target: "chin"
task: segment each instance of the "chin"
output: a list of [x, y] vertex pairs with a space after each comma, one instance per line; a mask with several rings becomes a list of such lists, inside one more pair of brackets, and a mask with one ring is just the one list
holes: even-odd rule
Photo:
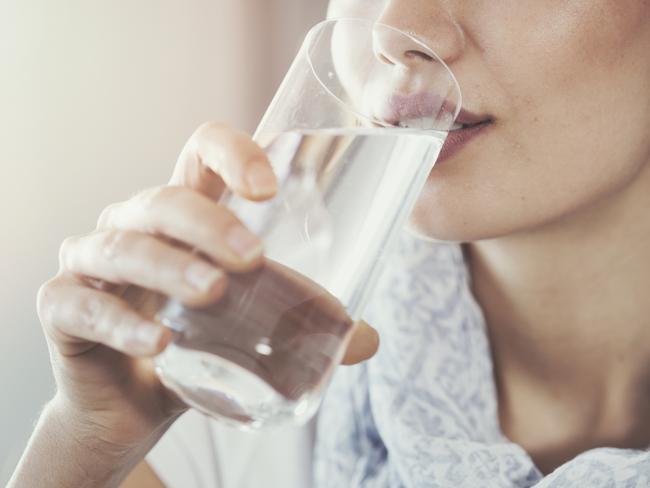
[[491, 211], [486, 207], [464, 211], [458, 206], [453, 206], [454, 210], [445, 211], [441, 206], [435, 206], [422, 205], [416, 207], [409, 217], [405, 227], [406, 231], [415, 236], [425, 240], [458, 243], [467, 243], [498, 238], [515, 234], [534, 226], [538, 219], [527, 219], [520, 215], [512, 214], [505, 215], [501, 212]]
[[509, 229], [500, 222], [494, 221], [495, 214], [483, 212], [479, 215], [474, 212], [463, 211], [460, 205], [433, 205], [422, 202], [415, 207], [406, 224], [405, 230], [416, 237], [427, 240], [458, 243], [471, 242], [496, 237], [508, 233]]
[[470, 229], [463, 225], [443, 225], [433, 222], [422, 222], [414, 219], [410, 219], [405, 226], [405, 230], [410, 234], [419, 239], [435, 242], [458, 243], [467, 243], [489, 238], [490, 234], [486, 234], [476, 231], [476, 228]]

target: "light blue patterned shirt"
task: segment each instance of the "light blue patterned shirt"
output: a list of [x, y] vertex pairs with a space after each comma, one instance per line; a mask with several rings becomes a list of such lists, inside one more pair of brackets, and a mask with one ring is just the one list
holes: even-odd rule
[[338, 369], [324, 401], [318, 424], [314, 471], [316, 488], [440, 488], [518, 487], [557, 488], [592, 487], [650, 488], [650, 451], [601, 448], [586, 451], [544, 477], [523, 448], [505, 438], [500, 429], [492, 365], [484, 318], [470, 290], [468, 274], [460, 246], [419, 240], [405, 233], [385, 270], [364, 318], [379, 330], [382, 340], [380, 351], [371, 361], [357, 366]]

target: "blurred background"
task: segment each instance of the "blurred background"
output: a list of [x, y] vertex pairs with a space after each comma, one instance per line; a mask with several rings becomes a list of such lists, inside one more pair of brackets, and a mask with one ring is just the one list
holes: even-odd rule
[[196, 127], [205, 120], [218, 120], [252, 132], [310, 26], [325, 16], [326, 0], [151, 0], [98, 2], [83, 0], [0, 0], [0, 224], [0, 485], [6, 484], [42, 407], [54, 392], [47, 351], [35, 309], [37, 287], [56, 273], [59, 243], [67, 236], [91, 231], [102, 208], [110, 203], [126, 199], [140, 189], [167, 182], [179, 150]]

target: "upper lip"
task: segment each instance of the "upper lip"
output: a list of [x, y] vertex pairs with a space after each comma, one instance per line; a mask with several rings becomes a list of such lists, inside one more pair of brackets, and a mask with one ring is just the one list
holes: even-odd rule
[[[390, 97], [381, 112], [380, 120], [391, 125], [397, 125], [405, 120], [437, 116], [445, 110], [445, 106], [449, 107], [448, 112], [451, 112], [455, 108], [452, 103], [437, 95], [427, 92], [415, 93], [417, 94], [405, 95], [395, 94]], [[484, 122], [492, 121], [491, 116], [484, 114], [476, 114], [462, 107], [456, 119], [456, 123], [465, 126], [475, 125]]]

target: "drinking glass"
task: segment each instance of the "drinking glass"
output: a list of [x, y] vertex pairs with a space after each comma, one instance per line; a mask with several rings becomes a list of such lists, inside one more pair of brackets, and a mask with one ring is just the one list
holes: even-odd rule
[[271, 201], [251, 202], [226, 191], [219, 201], [234, 212], [265, 244], [265, 263], [256, 271], [230, 275], [225, 297], [211, 306], [190, 308], [170, 298], [158, 313], [157, 318], [175, 332], [173, 342], [154, 360], [162, 382], [194, 408], [242, 429], [307, 421], [316, 410], [332, 372], [344, 354], [355, 320], [359, 319], [393, 240], [405, 223], [462, 105], [458, 83], [445, 63], [422, 40], [387, 25], [363, 19], [326, 20], [312, 28], [253, 137], [268, 156], [279, 181], [278, 193]]

